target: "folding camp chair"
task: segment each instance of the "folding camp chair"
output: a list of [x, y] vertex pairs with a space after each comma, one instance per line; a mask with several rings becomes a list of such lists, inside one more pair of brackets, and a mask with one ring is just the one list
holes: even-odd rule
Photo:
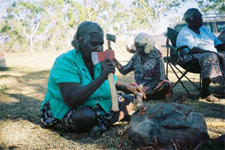
[[[182, 86], [185, 90], [190, 98], [192, 98], [189, 91], [185, 86], [182, 80], [184, 76], [193, 86], [194, 86], [198, 89], [201, 89], [201, 74], [200, 77], [200, 82], [199, 80], [200, 85], [198, 87], [193, 81], [192, 83], [191, 79], [186, 76], [188, 72], [200, 74], [201, 69], [200, 68], [198, 61], [184, 62], [186, 63], [178, 61], [178, 50], [176, 46], [176, 41], [178, 34], [178, 32], [173, 29], [169, 27], [168, 26], [167, 32], [167, 36], [166, 45], [167, 49], [166, 68], [166, 75], [168, 79], [168, 67], [169, 65], [173, 72], [176, 76], [178, 80], [173, 84], [173, 88], [174, 87], [178, 84], [176, 83], [181, 83]], [[180, 72], [181, 76], [180, 77], [176, 71]], [[177, 65], [183, 68], [182, 70], [178, 67], [177, 66]], [[183, 71], [182, 71], [183, 69], [185, 70]]]

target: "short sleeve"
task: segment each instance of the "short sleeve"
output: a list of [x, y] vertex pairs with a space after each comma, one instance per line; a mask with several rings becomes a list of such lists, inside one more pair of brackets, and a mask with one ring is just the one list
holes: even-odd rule
[[214, 41], [214, 46], [216, 46], [220, 44], [222, 44], [222, 42], [216, 37], [214, 33], [210, 31], [207, 27], [203, 27], [203, 28], [206, 33], [210, 38], [210, 39]]
[[213, 34], [214, 44], [216, 46], [220, 44], [224, 44]]
[[178, 35], [176, 43], [178, 48], [183, 46], [187, 46], [191, 49], [196, 46], [195, 43], [195, 41], [192, 35], [187, 33], [188, 32], [183, 31], [185, 32], [180, 32]]
[[51, 73], [52, 76], [56, 83], [71, 82], [75, 82], [80, 83], [81, 81], [81, 79], [78, 67], [76, 67], [75, 63], [71, 62], [73, 61], [64, 57], [61, 57], [56, 60], [52, 69], [50, 73]]

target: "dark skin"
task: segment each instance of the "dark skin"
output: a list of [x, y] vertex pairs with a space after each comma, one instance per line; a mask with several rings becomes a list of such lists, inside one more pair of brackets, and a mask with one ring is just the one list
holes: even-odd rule
[[[148, 57], [148, 53], [147, 55], [144, 51], [145, 47], [147, 44], [142, 44], [135, 42], [134, 45], [136, 49], [137, 53], [139, 53], [141, 55], [141, 59], [143, 63], [145, 63]], [[119, 63], [117, 59], [116, 58], [113, 60], [117, 68], [121, 74], [125, 75], [130, 72], [124, 70], [123, 66]]]
[[[156, 89], [153, 91], [145, 91], [144, 90], [142, 85], [139, 85], [140, 91], [143, 91], [142, 94], [143, 92], [143, 97], [140, 98], [146, 98], [147, 95], [148, 98], [159, 97], [161, 95], [165, 95], [168, 91], [170, 87], [170, 84], [168, 83], [164, 83], [162, 86], [157, 89]], [[144, 44], [136, 42], [135, 41], [134, 45], [136, 49], [137, 53], [139, 53], [141, 56], [141, 60], [143, 64], [147, 61], [148, 57], [148, 53], [147, 55], [144, 50], [145, 50], [145, 46], [148, 44]], [[130, 72], [125, 70], [124, 70], [123, 66], [119, 63], [117, 59], [116, 58], [113, 60], [116, 66], [121, 74], [125, 75]]]
[[[200, 12], [195, 12], [193, 16], [193, 20], [187, 20], [188, 26], [191, 30], [198, 34], [200, 34], [200, 26], [201, 28], [203, 24], [202, 15]], [[202, 93], [201, 97], [204, 98], [210, 95], [210, 93], [208, 89], [211, 82], [212, 81], [208, 78], [204, 78], [203, 80], [202, 78]], [[199, 47], [195, 47], [191, 49], [191, 54], [205, 53], [208, 52], [213, 53], [217, 55], [219, 59], [222, 57], [217, 54], [218, 53], [208, 51], [200, 48]], [[225, 49], [225, 48], [224, 44], [220, 44], [216, 46], [216, 49], [219, 51], [224, 51]]]
[[[202, 14], [199, 12], [195, 12], [193, 16], [193, 20], [188, 19], [187, 21], [188, 25], [189, 28], [195, 32], [195, 33], [200, 34], [200, 30], [198, 30], [202, 27], [203, 23]], [[197, 47], [195, 47], [191, 49], [191, 53], [193, 54], [200, 53], [206, 53], [207, 50], [202, 49]], [[224, 44], [220, 44], [216, 46], [216, 47], [218, 51], [222, 51], [225, 50], [225, 48]]]
[[[90, 74], [92, 77], [93, 81], [91, 82], [87, 85], [82, 87], [80, 83], [59, 83], [58, 85], [60, 89], [63, 98], [65, 102], [71, 109], [75, 108], [83, 103], [88, 100], [88, 99], [100, 86], [107, 78], [109, 74], [110, 73], [114, 73], [115, 71], [115, 67], [112, 61], [108, 59], [102, 62], [101, 65], [101, 72], [100, 76], [95, 79], [94, 78], [93, 66], [94, 66], [91, 60], [91, 52], [96, 52], [103, 51], [103, 47], [104, 41], [103, 34], [100, 34], [95, 32], [84, 38], [81, 38], [79, 42], [80, 46], [80, 50], [84, 61], [88, 69]], [[97, 124], [97, 120], [95, 112], [93, 111], [89, 108], [78, 111], [76, 111], [72, 116], [72, 120], [77, 127], [81, 131], [90, 129], [92, 127]], [[115, 87], [126, 92], [135, 93], [137, 92], [137, 88], [123, 83], [118, 80]], [[121, 108], [125, 109], [118, 112], [117, 118], [114, 118], [114, 121], [121, 120], [126, 115], [130, 112], [132, 105], [128, 105], [124, 103]]]

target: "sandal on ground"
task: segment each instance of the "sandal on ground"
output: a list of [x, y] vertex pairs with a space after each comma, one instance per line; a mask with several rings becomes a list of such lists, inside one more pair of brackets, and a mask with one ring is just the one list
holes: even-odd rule
[[217, 98], [212, 95], [210, 95], [208, 96], [204, 98], [202, 98], [209, 102], [219, 102], [221, 100]]

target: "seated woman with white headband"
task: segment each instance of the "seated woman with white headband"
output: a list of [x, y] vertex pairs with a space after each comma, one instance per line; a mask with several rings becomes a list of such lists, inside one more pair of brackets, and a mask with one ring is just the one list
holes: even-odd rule
[[123, 66], [116, 60], [118, 59], [114, 59], [114, 62], [120, 73], [124, 75], [128, 74], [129, 72], [134, 71], [134, 75], [137, 86], [138, 86], [143, 89], [146, 95], [146, 98], [143, 94], [138, 94], [137, 97], [151, 99], [159, 99], [170, 98], [171, 96], [172, 89], [172, 85], [170, 81], [166, 79], [165, 75], [164, 64], [164, 63], [161, 52], [156, 48], [154, 39], [149, 35], [146, 33], [139, 33], [134, 39], [134, 44], [136, 51], [136, 53], [135, 53], [127, 64]]

